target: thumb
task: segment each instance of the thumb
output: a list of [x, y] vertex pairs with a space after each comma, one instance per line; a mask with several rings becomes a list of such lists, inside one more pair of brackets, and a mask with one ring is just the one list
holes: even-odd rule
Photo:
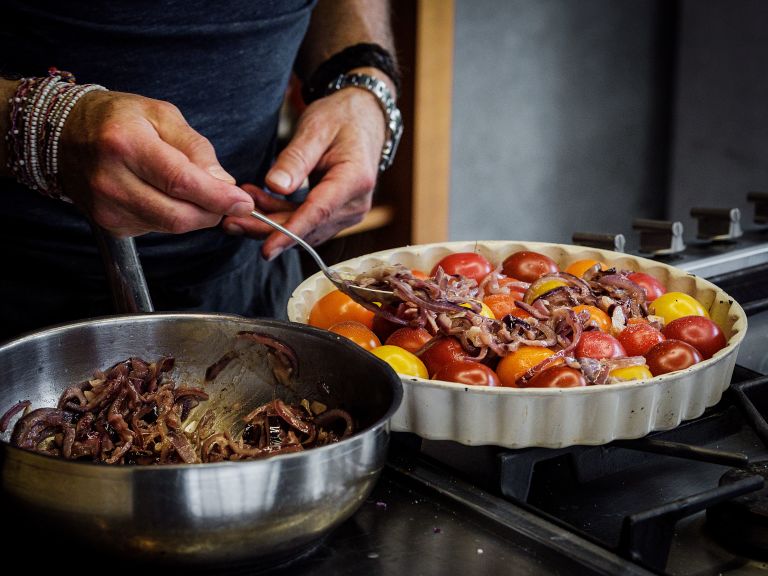
[[235, 178], [230, 174], [226, 171], [217, 163], [208, 167], [207, 172], [215, 178], [226, 182], [231, 184], [235, 184], [236, 182]]

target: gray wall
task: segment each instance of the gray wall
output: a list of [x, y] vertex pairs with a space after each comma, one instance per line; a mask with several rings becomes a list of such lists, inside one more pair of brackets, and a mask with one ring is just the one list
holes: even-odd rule
[[682, 3], [680, 22], [679, 62], [676, 86], [675, 118], [669, 211], [674, 218], [682, 220], [693, 236], [696, 230], [688, 213], [692, 203], [720, 207], [739, 207], [742, 211], [742, 222], [747, 228], [752, 224], [754, 209], [746, 201], [746, 192], [753, 190], [768, 191], [768, 2], [760, 0], [687, 0]]
[[747, 190], [768, 188], [768, 0], [456, 0], [451, 192], [449, 232], [451, 239], [521, 239], [569, 242], [573, 231], [625, 233], [632, 248], [637, 240], [630, 223], [636, 217], [681, 219], [686, 223], [686, 237], [695, 232], [687, 215], [692, 204], [741, 206], [752, 219], [745, 198]]

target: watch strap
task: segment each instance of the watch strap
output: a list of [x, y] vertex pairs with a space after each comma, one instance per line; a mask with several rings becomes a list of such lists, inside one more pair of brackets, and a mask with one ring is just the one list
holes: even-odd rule
[[402, 115], [396, 104], [394, 97], [384, 81], [367, 74], [354, 73], [350, 74], [340, 74], [328, 85], [324, 95], [326, 95], [348, 87], [354, 87], [366, 90], [375, 96], [384, 114], [387, 133], [378, 170], [383, 171], [390, 167], [394, 159], [397, 148], [402, 135], [403, 129]]

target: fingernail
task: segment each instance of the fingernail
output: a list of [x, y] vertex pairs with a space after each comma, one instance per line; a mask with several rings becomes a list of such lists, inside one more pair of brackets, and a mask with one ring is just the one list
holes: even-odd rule
[[239, 225], [229, 223], [224, 225], [224, 230], [227, 234], [235, 236], [242, 236], [244, 233], [244, 231]]
[[220, 166], [212, 166], [208, 168], [209, 174], [218, 179], [234, 184], [236, 181], [234, 177], [227, 172]]
[[271, 262], [281, 255], [284, 251], [284, 249], [282, 248], [276, 248], [268, 255], [267, 260]]
[[254, 207], [253, 203], [249, 201], [239, 201], [234, 203], [227, 212], [228, 215], [237, 216], [248, 216]]
[[269, 173], [268, 178], [269, 182], [279, 188], [290, 189], [292, 180], [290, 175], [286, 172], [278, 169], [273, 171]]

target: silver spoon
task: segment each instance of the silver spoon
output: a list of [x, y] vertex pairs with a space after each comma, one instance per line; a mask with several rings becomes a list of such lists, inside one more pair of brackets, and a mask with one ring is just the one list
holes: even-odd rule
[[354, 298], [356, 296], [362, 300], [369, 303], [377, 302], [382, 303], [398, 300], [392, 291], [382, 290], [358, 286], [346, 281], [334, 270], [328, 267], [314, 248], [300, 237], [281, 225], [257, 211], [251, 211], [252, 216], [288, 236], [309, 253], [319, 267], [322, 272], [338, 289]]

